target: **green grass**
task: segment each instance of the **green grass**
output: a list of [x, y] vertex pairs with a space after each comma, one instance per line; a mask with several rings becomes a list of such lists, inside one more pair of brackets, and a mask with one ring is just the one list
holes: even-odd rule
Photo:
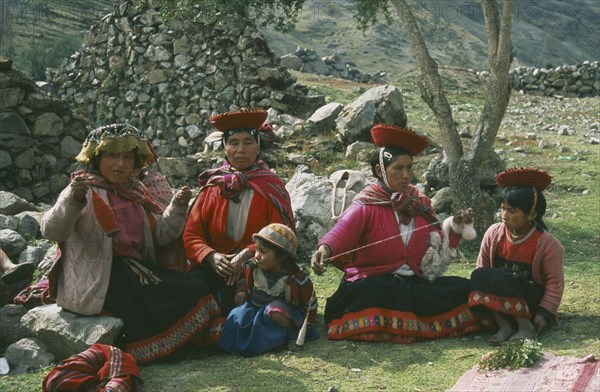
[[[386, 390], [391, 391], [442, 391], [454, 385], [460, 376], [480, 361], [481, 356], [493, 350], [485, 341], [486, 332], [458, 338], [404, 345], [327, 340], [322, 316], [326, 298], [335, 291], [342, 274], [331, 267], [324, 276], [313, 277], [320, 306], [318, 320], [321, 339], [306, 344], [303, 351], [296, 353], [278, 352], [247, 359], [223, 354], [215, 350], [201, 351], [186, 349], [165, 360], [140, 367], [144, 391], [326, 391], [330, 386], [342, 391]], [[565, 292], [559, 311], [560, 325], [551, 328], [541, 336], [542, 350], [553, 354], [582, 357], [588, 354], [600, 355], [600, 279], [600, 198], [600, 153], [599, 146], [586, 144], [579, 139], [586, 129], [579, 129], [576, 136], [561, 136], [541, 130], [545, 124], [578, 124], [568, 118], [596, 121], [600, 99], [564, 100], [514, 95], [512, 99], [501, 129], [509, 140], [524, 148], [527, 153], [519, 153], [499, 139], [495, 146], [510, 166], [536, 166], [549, 170], [554, 177], [553, 183], [546, 192], [549, 209], [545, 220], [550, 230], [565, 246]], [[344, 161], [344, 146], [335, 143], [335, 147], [317, 155], [310, 140], [293, 137], [285, 141], [283, 154], [300, 151], [317, 158], [311, 165], [317, 173], [328, 174], [340, 166], [357, 164]], [[454, 114], [463, 126], [476, 124], [481, 98], [470, 92], [479, 90], [472, 86], [462, 95], [459, 87], [471, 82], [462, 78], [452, 85], [459, 86], [449, 94], [450, 103], [458, 107]], [[410, 126], [433, 133], [435, 126], [428, 108], [418, 97], [418, 91], [410, 81], [403, 82], [403, 93]], [[31, 374], [0, 378], [0, 391], [37, 391], [49, 368]], [[448, 274], [468, 277], [474, 267], [479, 243], [475, 241], [462, 247], [463, 257], [449, 269]], [[343, 84], [343, 88], [328, 97], [328, 101], [349, 102], [358, 95], [357, 86]], [[331, 80], [310, 77], [311, 89], [321, 92], [331, 88]], [[526, 132], [535, 132], [550, 145], [547, 149], [540, 150], [526, 138]], [[556, 158], [576, 151], [586, 160], [563, 161]], [[421, 174], [431, 156], [417, 159], [417, 175]], [[289, 174], [294, 170], [282, 163], [277, 170]], [[560, 152], [562, 146], [571, 152]], [[279, 162], [283, 162], [282, 156], [276, 156]], [[548, 115], [540, 115], [541, 108]], [[308, 264], [306, 257], [301, 263]], [[325, 135], [326, 140], [334, 135]]]

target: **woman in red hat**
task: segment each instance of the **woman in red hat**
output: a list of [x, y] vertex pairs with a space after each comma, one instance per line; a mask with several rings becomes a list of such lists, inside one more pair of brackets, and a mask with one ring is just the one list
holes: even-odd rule
[[[412, 156], [424, 150], [428, 143], [427, 139], [407, 129], [386, 125], [375, 125], [370, 132], [377, 147], [371, 159], [372, 170], [378, 181], [369, 185], [356, 196], [352, 204], [341, 216], [337, 223], [320, 241], [311, 261], [312, 268], [319, 275], [325, 271], [324, 262], [329, 259], [345, 273], [337, 290], [327, 301], [324, 315], [328, 330], [328, 339], [346, 339], [408, 343], [416, 340], [455, 336], [472, 332], [478, 329], [477, 320], [468, 308], [469, 281], [465, 278], [437, 276], [424, 269], [426, 261], [433, 259], [446, 266], [456, 258], [456, 248], [462, 236], [464, 223], [472, 223], [472, 211], [449, 218], [441, 225], [433, 212], [429, 198], [422, 194], [411, 183], [414, 177]], [[465, 238], [474, 238], [465, 234]]]
[[551, 183], [551, 177], [545, 172], [534, 169], [509, 169], [497, 175], [496, 181], [503, 189], [501, 196], [502, 222], [493, 225], [485, 232], [477, 262], [477, 268], [471, 275], [470, 305], [472, 310], [491, 315], [498, 327], [498, 332], [488, 339], [489, 344], [497, 345], [509, 339], [519, 339], [534, 338], [552, 321], [557, 321], [557, 312], [564, 289], [564, 278], [563, 263], [564, 249], [560, 242], [548, 232], [542, 218], [546, 210], [546, 201], [542, 191]]
[[193, 267], [201, 267], [204, 281], [215, 295], [225, 317], [234, 306], [235, 284], [241, 264], [252, 257], [256, 249], [251, 236], [270, 223], [282, 223], [295, 230], [290, 197], [281, 178], [270, 170], [266, 163], [258, 159], [261, 150], [260, 145], [259, 129], [267, 117], [267, 111], [260, 109], [251, 109], [225, 113], [210, 117], [211, 124], [223, 133], [222, 142], [225, 151], [226, 161], [221, 167], [203, 172], [199, 177], [200, 191], [190, 211], [184, 231], [184, 244], [187, 256]]

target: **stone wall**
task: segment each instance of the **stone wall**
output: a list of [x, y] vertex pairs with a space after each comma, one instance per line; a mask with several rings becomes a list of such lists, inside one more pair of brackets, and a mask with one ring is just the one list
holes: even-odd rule
[[69, 103], [51, 96], [38, 87], [35, 82], [27, 78], [20, 72], [11, 68], [13, 61], [0, 59], [0, 190], [7, 190], [31, 202], [51, 201], [69, 182], [68, 174], [73, 163], [73, 157], [79, 152], [86, 133], [84, 119], [79, 118], [72, 113]]
[[581, 64], [575, 65], [564, 65], [551, 69], [527, 67], [518, 67], [510, 71], [513, 87], [526, 93], [548, 96], [558, 96], [571, 98], [578, 97], [591, 97], [600, 95], [600, 61], [586, 61]]
[[215, 25], [173, 21], [167, 24], [149, 0], [145, 9], [139, 10], [128, 0], [122, 0], [116, 4], [114, 12], [104, 17], [101, 22], [93, 26], [81, 50], [73, 55], [57, 71], [48, 73], [48, 78], [56, 87], [60, 97], [72, 102], [75, 111], [88, 119], [94, 125], [126, 121], [146, 131], [160, 156], [178, 157], [193, 154], [202, 148], [203, 138], [213, 130], [208, 121], [211, 114], [247, 107], [269, 107], [301, 117], [309, 115], [324, 103], [324, 96], [307, 96], [308, 89], [295, 83], [295, 78], [281, 65], [263, 37], [253, 26], [239, 27], [239, 31], [225, 31]]

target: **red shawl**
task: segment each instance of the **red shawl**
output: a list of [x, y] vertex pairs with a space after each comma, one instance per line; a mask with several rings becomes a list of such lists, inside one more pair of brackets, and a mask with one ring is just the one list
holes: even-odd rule
[[440, 228], [440, 224], [432, 208], [430, 199], [419, 191], [415, 186], [409, 185], [406, 192], [399, 192], [393, 193], [388, 186], [381, 182], [376, 182], [369, 185], [356, 195], [353, 201], [358, 204], [375, 205], [379, 205], [389, 207], [395, 210], [399, 215], [402, 223], [406, 225], [416, 215], [422, 216], [428, 223]]
[[228, 162], [224, 163], [221, 167], [204, 171], [199, 177], [198, 180], [200, 187], [211, 186], [216, 186], [220, 188], [220, 195], [225, 198], [236, 200], [243, 189], [248, 187], [258, 193], [273, 204], [278, 211], [285, 224], [293, 230], [295, 230], [294, 218], [291, 206], [291, 199], [280, 177], [271, 171], [266, 163], [259, 161], [244, 171], [239, 171], [231, 167]]
[[135, 390], [136, 382], [140, 381], [139, 369], [133, 357], [129, 354], [115, 347], [97, 343], [81, 353], [74, 355], [64, 360], [49, 373], [45, 377], [42, 383], [42, 392], [67, 391], [81, 391], [85, 390], [96, 391], [112, 391], [127, 392]]

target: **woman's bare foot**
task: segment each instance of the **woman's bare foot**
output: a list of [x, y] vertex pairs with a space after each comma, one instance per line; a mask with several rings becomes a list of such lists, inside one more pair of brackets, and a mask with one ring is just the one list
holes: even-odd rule
[[517, 333], [512, 336], [509, 340], [526, 339], [535, 339], [537, 336], [537, 332], [532, 322], [528, 319], [517, 319], [518, 329]]
[[491, 336], [487, 341], [490, 345], [495, 346], [497, 346], [511, 338], [512, 333], [512, 329], [501, 329], [503, 328], [499, 329], [497, 333]]

